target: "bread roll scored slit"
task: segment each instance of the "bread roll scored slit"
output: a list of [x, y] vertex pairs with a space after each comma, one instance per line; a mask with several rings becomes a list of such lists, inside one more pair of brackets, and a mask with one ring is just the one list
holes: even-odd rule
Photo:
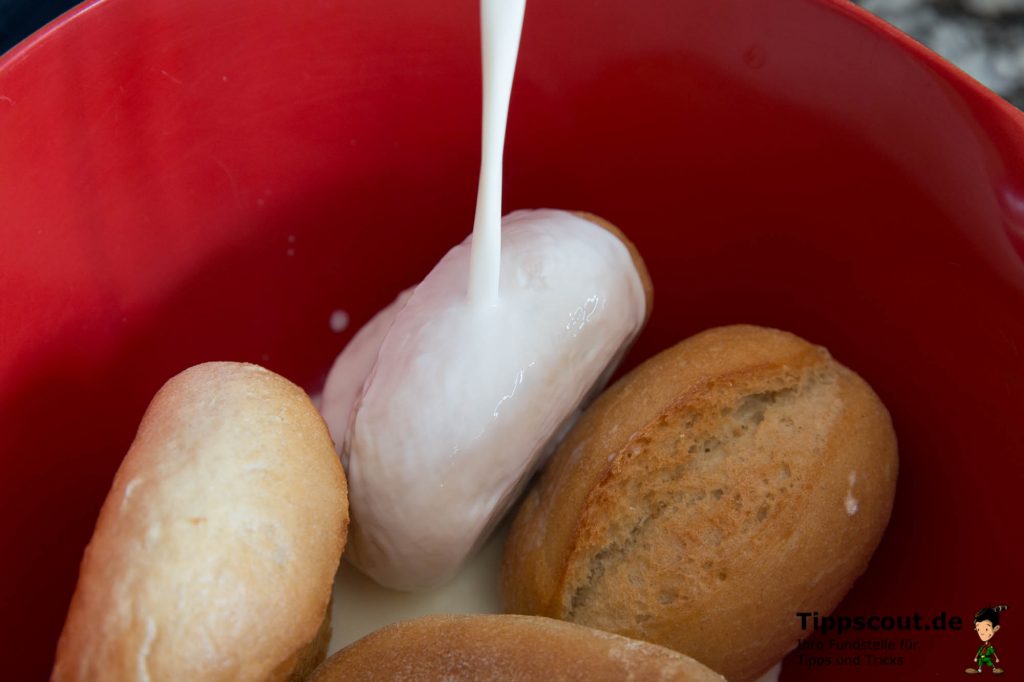
[[58, 646], [52, 681], [105, 680], [269, 681], [298, 679], [323, 659], [330, 635], [329, 604], [334, 577], [345, 542], [348, 518], [345, 478], [324, 422], [304, 391], [285, 379], [254, 364], [215, 362], [191, 367], [168, 381], [152, 399], [128, 452], [117, 471], [82, 562], [78, 582]]
[[515, 211], [503, 219], [499, 300], [494, 307], [470, 306], [466, 299], [471, 237], [448, 252], [421, 283], [379, 314], [338, 358], [327, 378], [322, 409], [346, 466], [349, 479], [353, 522], [347, 559], [382, 585], [402, 590], [433, 586], [448, 580], [487, 537], [547, 453], [552, 439], [566, 429], [582, 404], [601, 388], [647, 319], [651, 304], [651, 281], [635, 247], [612, 225], [591, 215], [551, 210]]
[[897, 475], [896, 439], [888, 412], [865, 381], [830, 357], [827, 351], [786, 332], [751, 326], [732, 326], [705, 331], [649, 359], [601, 395], [577, 422], [519, 508], [506, 543], [501, 582], [506, 610], [564, 619], [662, 645], [690, 655], [736, 682], [754, 679], [783, 657], [802, 637], [797, 611], [830, 612], [865, 568], [889, 520]]

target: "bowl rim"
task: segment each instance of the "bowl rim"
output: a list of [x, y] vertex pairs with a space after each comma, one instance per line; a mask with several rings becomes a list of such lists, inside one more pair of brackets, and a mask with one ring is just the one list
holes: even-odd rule
[[[1001, 132], [1010, 136], [1020, 147], [1024, 147], [1024, 112], [949, 60], [890, 23], [849, 0], [789, 0], [819, 7], [826, 11], [833, 12], [867, 29], [889, 41], [910, 58], [929, 68], [974, 105], [984, 107], [1008, 124]], [[98, 9], [102, 10], [125, 0], [85, 0], [46, 23], [0, 56], [0, 83], [6, 69], [29, 57], [36, 46], [67, 29], [84, 15]]]
[[[975, 100], [999, 111], [1004, 116], [1015, 123], [1017, 136], [1024, 144], [1024, 112], [1016, 107], [952, 62], [892, 24], [849, 0], [789, 0], [816, 6], [838, 14], [882, 36], [901, 49], [905, 54], [929, 67], [948, 82], [956, 86], [961, 94], [969, 93]], [[0, 78], [6, 69], [29, 56], [35, 47], [64, 30], [84, 15], [98, 9], [103, 9], [124, 0], [85, 0], [79, 4], [59, 15], [22, 40], [0, 56]]]

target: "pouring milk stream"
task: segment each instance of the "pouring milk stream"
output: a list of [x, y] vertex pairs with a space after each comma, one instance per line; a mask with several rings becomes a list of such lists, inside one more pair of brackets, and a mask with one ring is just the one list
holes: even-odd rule
[[496, 305], [499, 295], [501, 232], [502, 161], [511, 91], [525, 11], [525, 0], [481, 0], [481, 19], [483, 94], [482, 157], [474, 225], [470, 277], [470, 299], [474, 305]]

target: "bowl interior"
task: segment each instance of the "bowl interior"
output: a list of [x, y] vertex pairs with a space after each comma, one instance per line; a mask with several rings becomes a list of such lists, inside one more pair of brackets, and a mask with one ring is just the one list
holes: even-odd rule
[[[234, 2], [100, 0], [48, 27], [0, 60], [0, 433], [4, 626], [3, 641], [16, 643], [16, 679], [45, 676], [96, 514], [148, 400], [165, 379], [191, 364], [216, 358], [258, 362], [313, 390], [353, 331], [404, 287], [414, 283], [471, 228], [478, 157], [480, 86], [476, 2], [430, 3], [395, 0], [343, 2], [251, 0], [242, 13]], [[648, 2], [554, 0], [529, 6], [507, 133], [505, 208], [554, 206], [595, 212], [617, 223], [644, 253], [655, 285], [655, 314], [624, 368], [692, 333], [719, 324], [748, 322], [785, 328], [823, 345], [872, 384], [892, 412], [900, 442], [901, 472], [893, 521], [870, 567], [839, 609], [846, 614], [955, 613], [965, 619], [990, 602], [1006, 603], [1022, 555], [1013, 542], [978, 540], [1015, 516], [1007, 481], [1021, 480], [1020, 406], [1024, 403], [1024, 139], [1021, 115], [939, 59], [849, 5], [815, 0], [652, 0]], [[913, 660], [918, 669], [953, 670], [973, 642], [969, 632], [922, 638]], [[816, 672], [794, 662], [784, 669], [788, 680]], [[341, 309], [351, 322], [341, 333], [329, 321]], [[878, 678], [906, 672], [878, 668]]]

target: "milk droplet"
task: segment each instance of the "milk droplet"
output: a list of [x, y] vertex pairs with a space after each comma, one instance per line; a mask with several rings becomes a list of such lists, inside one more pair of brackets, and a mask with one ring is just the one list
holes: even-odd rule
[[332, 312], [330, 316], [329, 323], [330, 329], [335, 333], [341, 333], [349, 326], [349, 316], [347, 312], [338, 308]]

